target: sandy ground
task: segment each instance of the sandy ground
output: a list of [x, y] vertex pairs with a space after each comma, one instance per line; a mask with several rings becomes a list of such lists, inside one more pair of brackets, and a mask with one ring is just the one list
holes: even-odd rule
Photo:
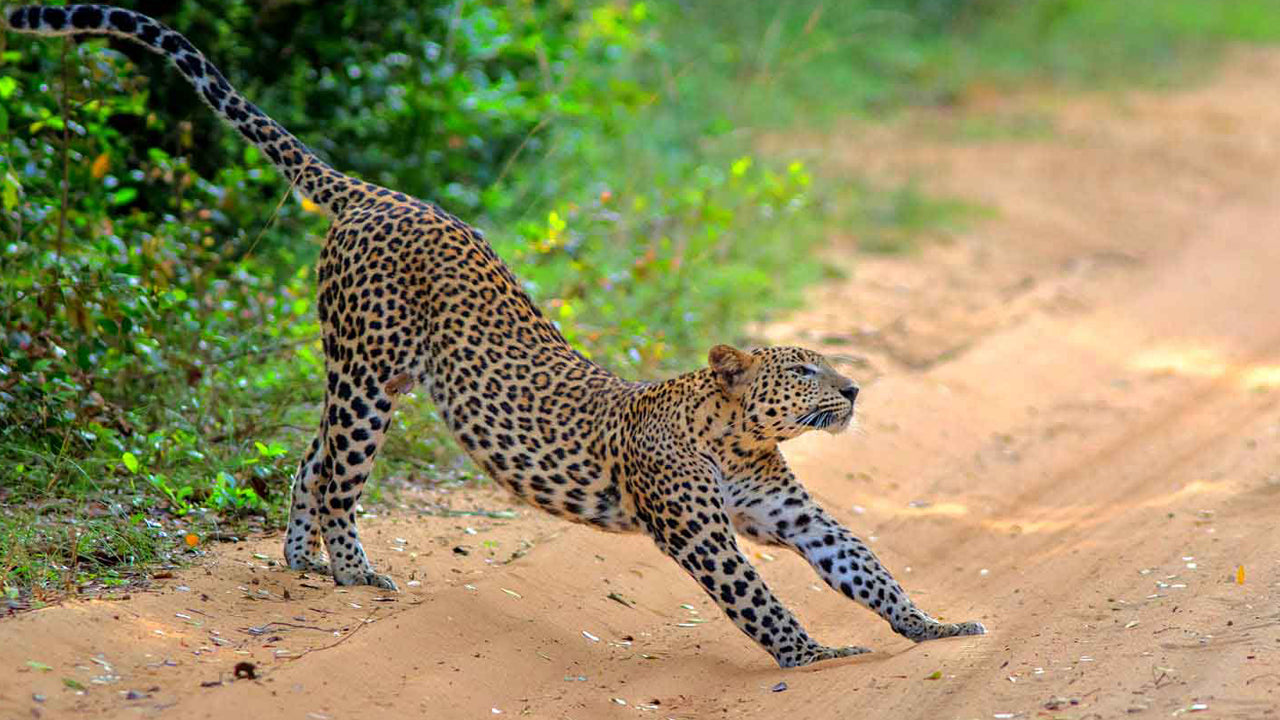
[[[402, 583], [397, 596], [366, 588], [344, 590], [280, 569], [278, 536], [212, 547], [206, 561], [120, 600], [70, 603], [0, 621], [0, 717], [347, 718], [476, 718], [506, 715], [545, 718], [1152, 718], [1191, 713], [1212, 717], [1269, 718], [1280, 716], [1280, 147], [1280, 55], [1260, 53], [1239, 56], [1218, 81], [1191, 91], [1062, 100], [1037, 96], [979, 101], [966, 109], [846, 137], [785, 140], [788, 150], [822, 154], [862, 173], [919, 177], [929, 187], [996, 207], [997, 216], [906, 258], [853, 258], [852, 239], [833, 240], [832, 260], [849, 266], [848, 278], [814, 292], [810, 310], [760, 333], [855, 356], [864, 386], [859, 433], [809, 436], [785, 448], [800, 476], [825, 505], [865, 537], [923, 607], [946, 619], [983, 619], [991, 633], [984, 637], [911, 645], [870, 614], [825, 588], [801, 559], [750, 548], [768, 581], [822, 642], [873, 646], [875, 654], [785, 672], [735, 630], [687, 576], [642, 538], [604, 535], [515, 507], [499, 492], [481, 489], [408, 492], [401, 507], [362, 521], [372, 558]], [[1041, 137], [965, 139], [964, 124], [1026, 115], [1051, 117], [1055, 131]], [[450, 516], [444, 511], [517, 511], [516, 517]], [[253, 663], [255, 679], [233, 677], [240, 662]]]

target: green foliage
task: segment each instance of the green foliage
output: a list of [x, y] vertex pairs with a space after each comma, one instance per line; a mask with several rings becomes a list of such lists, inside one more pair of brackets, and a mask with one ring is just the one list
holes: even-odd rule
[[957, 51], [968, 67], [981, 67], [989, 76], [1016, 81], [1039, 77], [1084, 87], [1135, 81], [1150, 84], [1166, 84], [1180, 79], [1203, 64], [1196, 62], [1219, 51], [1228, 42], [1274, 42], [1280, 39], [1280, 4], [1267, 0], [1128, 0], [1120, 3], [1095, 0], [1040, 0], [1027, 3], [1011, 3], [1008, 11], [982, 26], [968, 52]]
[[844, 203], [846, 210], [856, 219], [852, 221], [858, 237], [858, 247], [863, 252], [888, 254], [905, 252], [914, 248], [921, 237], [950, 232], [966, 227], [975, 220], [991, 217], [995, 212], [990, 208], [957, 198], [931, 196], [924, 193], [912, 182], [890, 191], [873, 191], [864, 187], [850, 194]]
[[48, 590], [73, 589], [88, 582], [99, 588], [123, 584], [134, 566], [146, 566], [165, 559], [173, 547], [141, 515], [85, 517], [70, 519], [59, 513], [5, 509], [0, 517], [0, 580], [13, 591], [22, 586], [42, 588]]
[[765, 3], [737, 3], [725, 0], [658, 5], [656, 12], [671, 12], [659, 69], [663, 77], [675, 78], [697, 106], [681, 118], [687, 134], [731, 138], [762, 129], [777, 129], [799, 122], [809, 127], [846, 121], [851, 117], [877, 117], [909, 105], [954, 103], [974, 85], [1037, 82], [1084, 88], [1121, 83], [1165, 84], [1185, 77], [1230, 42], [1274, 42], [1280, 39], [1280, 4], [1270, 0], [857, 0], [787, 0]]
[[[650, 376], [670, 367], [672, 359], [683, 365], [706, 351], [707, 338], [724, 329], [739, 328], [784, 301], [791, 300], [819, 268], [805, 253], [817, 239], [811, 215], [820, 212], [810, 196], [811, 177], [799, 162], [778, 170], [758, 166], [747, 155], [729, 163], [700, 165], [683, 185], [614, 191], [606, 188], [594, 197], [558, 203], [543, 220], [518, 223], [517, 232], [495, 240], [500, 253], [516, 262], [568, 339], [608, 367], [638, 366], [640, 374]], [[554, 289], [553, 296], [541, 292], [542, 287]]]

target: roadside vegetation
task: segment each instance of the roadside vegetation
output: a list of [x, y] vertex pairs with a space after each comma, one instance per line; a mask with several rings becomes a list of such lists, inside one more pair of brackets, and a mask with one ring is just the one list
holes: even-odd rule
[[[963, 205], [903, 188], [873, 188], [855, 179], [814, 181], [821, 169], [753, 152], [760, 133], [877, 121], [910, 106], [955, 104], [973, 86], [1055, 83], [1071, 89], [1193, 80], [1230, 44], [1280, 38], [1280, 7], [1269, 0], [879, 0], [742, 2], [511, 0], [261, 3], [238, 0], [124, 2], [185, 32], [250, 97], [342, 170], [435, 201], [481, 228], [571, 340], [597, 361], [629, 377], [657, 377], [696, 365], [711, 342], [739, 339], [746, 324], [795, 304], [805, 286], [829, 273], [813, 251], [835, 225], [859, 228], [871, 249], [899, 249], [964, 215]], [[98, 39], [84, 43], [0, 35], [0, 317], [0, 582], [9, 598], [24, 603], [121, 585], [218, 537], [279, 525], [298, 448], [314, 427], [322, 388], [312, 271], [323, 219], [292, 198], [264, 159], [217, 123], [176, 73], [138, 47]], [[379, 473], [424, 482], [465, 481], [470, 475], [426, 402], [414, 399], [400, 413]]]

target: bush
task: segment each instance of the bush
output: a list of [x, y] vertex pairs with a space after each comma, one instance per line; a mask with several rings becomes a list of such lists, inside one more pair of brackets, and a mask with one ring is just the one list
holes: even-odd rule
[[[294, 202], [260, 154], [218, 124], [176, 73], [136, 46], [10, 36], [1, 91], [0, 134], [7, 138], [0, 198], [6, 239], [0, 298], [6, 332], [0, 364], [0, 459], [15, 481], [3, 483], [4, 502], [79, 488], [97, 492], [125, 488], [177, 513], [206, 506], [230, 514], [262, 510], [281, 498], [291, 466], [282, 453], [260, 453], [310, 427], [322, 391], [310, 267], [324, 223]], [[441, 203], [485, 225], [496, 224], [495, 243], [576, 344], [614, 368], [653, 376], [702, 355], [709, 336], [732, 330], [795, 292], [816, 265], [794, 256], [818, 235], [796, 220], [813, 211], [807, 172], [800, 165], [775, 169], [679, 143], [657, 153], [651, 165], [627, 168], [627, 160], [677, 136], [635, 141], [660, 95], [646, 64], [667, 51], [649, 5], [506, 2], [277, 5], [260, 11], [245, 2], [135, 4], [182, 29], [251, 97], [341, 169]], [[401, 421], [416, 440], [391, 445], [391, 462], [417, 454], [414, 467], [446, 458], [432, 414], [424, 410]]]

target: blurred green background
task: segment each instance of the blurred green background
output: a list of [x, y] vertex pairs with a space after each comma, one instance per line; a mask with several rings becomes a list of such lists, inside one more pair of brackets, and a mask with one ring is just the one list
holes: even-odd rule
[[[184, 32], [242, 91], [341, 170], [439, 203], [482, 229], [574, 344], [624, 376], [653, 378], [693, 368], [713, 342], [741, 340], [745, 324], [796, 304], [805, 286], [829, 273], [814, 252], [833, 227], [918, 233], [950, 220], [954, 204], [901, 188], [884, 188], [755, 151], [764, 132], [831, 132], [845, 124], [884, 122], [912, 106], [957, 104], [972, 88], [1165, 86], [1195, 81], [1230, 44], [1280, 39], [1280, 4], [1270, 0], [661, 0], [175, 1], [122, 2]], [[138, 568], [173, 557], [175, 531], [279, 524], [301, 436], [309, 437], [322, 393], [311, 271], [325, 223], [297, 203], [261, 156], [218, 123], [178, 75], [139, 47], [99, 39], [83, 42], [0, 35], [0, 291], [0, 576], [8, 593], [54, 593], [126, 582]], [[438, 483], [470, 476], [424, 401], [412, 401], [401, 413], [379, 472]]]

